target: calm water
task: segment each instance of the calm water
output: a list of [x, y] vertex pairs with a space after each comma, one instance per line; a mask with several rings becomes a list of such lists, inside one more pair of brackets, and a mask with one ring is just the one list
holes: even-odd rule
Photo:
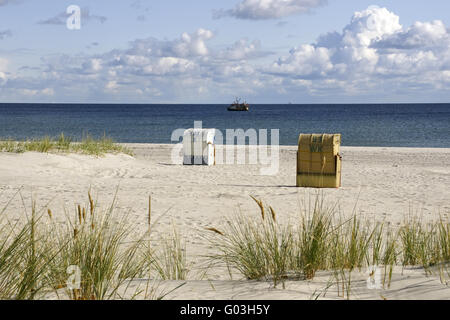
[[225, 133], [225, 128], [234, 129], [280, 129], [280, 145], [296, 145], [299, 133], [342, 133], [342, 145], [351, 146], [388, 146], [411, 147], [450, 147], [450, 104], [352, 105], [252, 105], [249, 112], [228, 112], [225, 105], [155, 105], [59, 104], [0, 104], [0, 138], [26, 139], [48, 135], [56, 136], [63, 132], [67, 135], [79, 138], [86, 133], [96, 136], [107, 135], [120, 142], [137, 142], [170, 143], [172, 131], [178, 128], [192, 128], [195, 120], [203, 120], [203, 127], [220, 129]]

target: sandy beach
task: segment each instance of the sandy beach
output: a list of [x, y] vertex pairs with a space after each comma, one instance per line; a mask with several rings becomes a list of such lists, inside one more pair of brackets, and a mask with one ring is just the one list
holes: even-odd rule
[[[239, 211], [248, 215], [258, 214], [258, 208], [250, 195], [262, 200], [273, 207], [282, 222], [292, 218], [320, 192], [329, 205], [337, 205], [340, 214], [349, 215], [355, 212], [373, 221], [388, 221], [393, 224], [399, 224], [407, 213], [420, 214], [425, 220], [440, 216], [447, 217], [450, 213], [450, 149], [387, 148], [375, 147], [341, 147], [341, 153], [343, 158], [342, 187], [338, 189], [295, 188], [296, 168], [296, 146], [280, 146], [279, 169], [277, 175], [260, 175], [261, 165], [242, 164], [225, 164], [213, 166], [184, 166], [171, 160], [172, 145], [144, 144], [126, 144], [135, 152], [134, 156], [109, 154], [99, 157], [76, 154], [63, 154], [26, 152], [22, 154], [0, 153], [0, 208], [4, 207], [9, 202], [3, 214], [13, 221], [24, 219], [24, 209], [29, 210], [31, 199], [36, 199], [38, 208], [51, 208], [57, 219], [65, 219], [64, 210], [71, 213], [77, 203], [87, 203], [87, 190], [91, 189], [101, 206], [109, 206], [117, 190], [117, 207], [123, 212], [129, 212], [129, 217], [139, 232], [147, 228], [148, 195], [152, 196], [152, 216], [161, 217], [153, 235], [156, 239], [164, 235], [173, 224], [185, 240], [188, 260], [194, 265], [203, 254], [210, 249], [204, 236], [208, 227], [221, 227], [225, 222], [225, 218]], [[285, 289], [273, 287], [270, 282], [248, 281], [238, 278], [231, 280], [227, 272], [218, 270], [210, 270], [202, 280], [194, 269], [189, 275], [185, 286], [168, 295], [165, 299], [309, 299], [327, 283], [327, 273], [310, 281], [288, 281]], [[383, 291], [383, 297], [390, 299], [450, 299], [450, 288], [441, 283], [438, 276], [425, 277], [420, 267], [395, 272], [391, 289]], [[380, 292], [360, 289], [358, 299], [380, 299]], [[179, 281], [166, 281], [160, 285], [166, 288], [175, 287]], [[364, 271], [361, 271], [361, 279], [354, 284], [360, 286], [365, 283]], [[329, 299], [338, 297], [330, 291]]]

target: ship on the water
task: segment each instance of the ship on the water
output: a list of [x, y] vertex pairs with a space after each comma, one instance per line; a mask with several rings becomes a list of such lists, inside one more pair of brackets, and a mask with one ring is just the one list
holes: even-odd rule
[[249, 111], [249, 104], [245, 101], [242, 103], [241, 103], [239, 98], [236, 98], [234, 102], [226, 109], [229, 111]]

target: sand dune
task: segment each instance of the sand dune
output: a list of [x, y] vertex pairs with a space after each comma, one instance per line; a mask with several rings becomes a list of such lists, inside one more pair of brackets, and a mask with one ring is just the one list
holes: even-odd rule
[[[280, 167], [277, 175], [265, 176], [260, 174], [261, 165], [250, 165], [184, 166], [171, 161], [172, 145], [128, 144], [135, 152], [135, 157], [120, 154], [98, 157], [75, 154], [46, 154], [30, 152], [22, 154], [0, 153], [0, 208], [11, 200], [4, 214], [15, 220], [23, 219], [23, 202], [16, 194], [19, 188], [26, 205], [30, 203], [32, 197], [38, 201], [38, 207], [50, 207], [57, 217], [63, 219], [63, 207], [70, 211], [76, 203], [86, 203], [87, 190], [91, 188], [103, 206], [111, 202], [118, 186], [118, 207], [129, 213], [138, 228], [146, 229], [148, 196], [152, 195], [152, 210], [155, 216], [162, 215], [156, 234], [164, 232], [172, 222], [186, 238], [188, 255], [192, 260], [208, 248], [203, 235], [205, 227], [218, 226], [224, 223], [224, 218], [238, 210], [251, 214], [258, 211], [250, 195], [260, 198], [273, 207], [281, 219], [293, 218], [316, 194], [317, 189], [295, 188], [296, 147], [280, 147]], [[369, 219], [378, 220], [386, 219], [394, 224], [399, 223], [408, 212], [413, 211], [422, 215], [425, 219], [435, 217], [439, 214], [447, 218], [450, 213], [450, 149], [377, 148], [359, 147], [342, 147], [341, 153], [343, 157], [342, 188], [321, 190], [330, 204], [338, 203], [342, 215], [351, 214], [354, 210]], [[173, 299], [299, 299], [308, 298], [328, 280], [327, 275], [316, 278], [313, 282], [289, 281], [284, 290], [280, 288], [272, 289], [270, 283], [263, 282], [230, 280], [226, 273], [209, 274], [211, 281], [195, 279], [195, 271], [186, 285], [166, 297]], [[413, 270], [411, 275], [398, 273], [389, 291], [382, 293], [387, 299], [410, 298], [450, 298], [450, 290], [435, 277], [425, 278], [422, 270]], [[359, 299], [381, 298], [378, 293], [360, 290]], [[176, 286], [177, 282], [167, 282], [166, 287]], [[339, 298], [331, 293], [324, 298]]]

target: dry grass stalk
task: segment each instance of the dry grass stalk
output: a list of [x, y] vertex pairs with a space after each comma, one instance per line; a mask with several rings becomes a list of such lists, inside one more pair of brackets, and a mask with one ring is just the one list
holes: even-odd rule
[[220, 235], [224, 236], [224, 233], [215, 228], [211, 227], [207, 228], [205, 228], [205, 229], [213, 232]]
[[88, 195], [90, 207], [90, 215], [93, 216], [94, 214], [94, 202], [91, 195], [90, 191], [89, 190]]
[[276, 214], [274, 209], [270, 206], [269, 205], [269, 210], [270, 210], [273, 221], [276, 221]]
[[80, 226], [82, 223], [82, 217], [81, 206], [79, 205], [77, 207], [78, 219]]
[[250, 196], [257, 204], [259, 206], [261, 214], [263, 221], [265, 218], [265, 211], [264, 206], [262, 200], [259, 200], [254, 197], [255, 196]]

